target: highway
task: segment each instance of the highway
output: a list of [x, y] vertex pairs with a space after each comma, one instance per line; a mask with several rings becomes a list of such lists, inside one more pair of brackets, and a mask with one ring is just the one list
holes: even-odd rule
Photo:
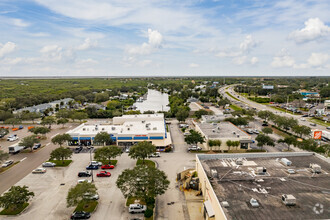
[[[227, 98], [234, 103], [238, 101], [233, 98], [227, 94], [225, 93], [227, 92], [234, 97], [239, 100], [239, 102], [246, 105], [250, 107], [255, 108], [258, 110], [267, 110], [272, 112], [273, 113], [281, 116], [292, 117], [298, 120], [299, 125], [304, 125], [309, 127], [312, 129], [326, 130], [326, 127], [321, 125], [316, 124], [316, 126], [310, 126], [311, 122], [308, 121], [308, 117], [307, 119], [306, 118], [302, 118], [301, 115], [294, 115], [292, 114], [279, 111], [266, 105], [263, 105], [252, 101], [242, 96], [235, 92], [233, 88], [236, 84], [228, 86], [224, 87], [223, 87], [219, 89], [219, 93], [223, 95], [222, 96]], [[306, 119], [306, 120], [307, 121], [303, 121], [302, 119]]]

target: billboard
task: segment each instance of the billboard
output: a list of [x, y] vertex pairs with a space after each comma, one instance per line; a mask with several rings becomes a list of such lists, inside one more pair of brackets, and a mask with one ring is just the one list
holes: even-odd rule
[[314, 131], [313, 138], [316, 139], [321, 139], [322, 135], [322, 131]]

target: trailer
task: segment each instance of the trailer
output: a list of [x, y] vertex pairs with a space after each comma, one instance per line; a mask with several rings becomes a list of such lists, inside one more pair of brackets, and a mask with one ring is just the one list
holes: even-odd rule
[[22, 146], [20, 146], [16, 144], [16, 145], [9, 146], [8, 149], [9, 149], [9, 153], [14, 154], [18, 153], [25, 148]]
[[329, 142], [330, 140], [330, 132], [323, 130], [322, 131], [322, 137], [328, 140]]

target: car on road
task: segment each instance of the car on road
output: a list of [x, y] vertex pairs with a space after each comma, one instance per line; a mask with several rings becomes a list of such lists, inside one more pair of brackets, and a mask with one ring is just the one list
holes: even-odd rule
[[99, 171], [101, 172], [96, 175], [98, 177], [110, 177], [111, 175], [111, 173], [106, 171]]
[[97, 165], [89, 165], [85, 168], [88, 170], [96, 170], [100, 167]]
[[34, 174], [41, 174], [46, 173], [46, 169], [44, 168], [39, 168], [35, 169], [31, 172]]
[[306, 115], [302, 115], [301, 117], [308, 117], [309, 115], [307, 113]]
[[77, 147], [76, 147], [74, 151], [76, 153], [80, 153], [83, 149], [83, 147], [81, 146]]
[[150, 157], [148, 158], [155, 157], [160, 157], [160, 153], [159, 152], [155, 152], [147, 157]]
[[90, 165], [101, 166], [102, 166], [102, 163], [97, 161], [92, 161], [91, 160]]
[[91, 176], [91, 172], [89, 171], [81, 171], [78, 173], [78, 177], [90, 177]]
[[251, 206], [254, 207], [259, 207], [259, 204], [257, 200], [253, 198], [251, 198], [250, 201]]
[[130, 151], [130, 147], [126, 147], [125, 150], [126, 153], [129, 153]]
[[261, 133], [256, 129], [255, 130], [254, 128], [253, 133], [257, 134]]
[[193, 145], [188, 147], [188, 151], [198, 151], [202, 150], [202, 148], [196, 145]]
[[255, 133], [254, 132], [252, 129], [248, 129], [247, 128], [246, 133], [251, 134]]
[[327, 130], [330, 130], [330, 127], [326, 127]]
[[54, 167], [57, 165], [55, 163], [51, 162], [46, 162], [41, 165], [44, 167]]
[[187, 124], [179, 124], [179, 128], [188, 128], [190, 126]]
[[146, 211], [146, 205], [136, 204], [130, 204], [129, 207], [129, 213], [133, 213], [131, 214], [138, 213], [142, 213]]
[[18, 140], [19, 138], [15, 133], [14, 135], [10, 135], [7, 139], [7, 141], [13, 142], [14, 141]]
[[263, 126], [268, 126], [268, 122], [264, 121], [262, 125]]
[[78, 185], [80, 183], [88, 182], [86, 183], [90, 183], [93, 181], [86, 179], [81, 179], [77, 181]]
[[85, 193], [83, 196], [84, 199], [91, 200], [98, 200], [99, 199], [99, 195], [97, 194], [93, 194]]
[[78, 212], [74, 212], [71, 216], [71, 219], [89, 219], [91, 216], [92, 215], [88, 212], [80, 211], [76, 211]]
[[310, 123], [311, 126], [316, 126], [316, 123]]
[[116, 167], [114, 165], [108, 164], [104, 164], [106, 165], [102, 165], [101, 168], [102, 169], [113, 169]]
[[33, 148], [35, 150], [41, 147], [41, 145], [42, 144], [38, 143], [34, 145]]
[[2, 168], [8, 167], [9, 166], [15, 162], [13, 160], [9, 160], [7, 161], [2, 164]]

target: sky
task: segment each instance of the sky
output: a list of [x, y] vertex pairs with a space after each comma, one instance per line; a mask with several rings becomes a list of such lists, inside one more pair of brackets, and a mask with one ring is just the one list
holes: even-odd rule
[[325, 0], [0, 0], [0, 77], [61, 76], [67, 77], [74, 76], [216, 76], [330, 76], [330, 0]]

